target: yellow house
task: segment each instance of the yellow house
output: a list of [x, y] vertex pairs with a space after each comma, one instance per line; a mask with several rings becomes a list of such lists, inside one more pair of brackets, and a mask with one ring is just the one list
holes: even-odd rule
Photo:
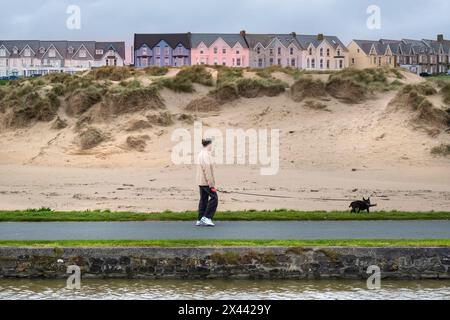
[[359, 69], [370, 68], [395, 67], [397, 64], [397, 58], [396, 54], [399, 47], [394, 41], [384, 40], [377, 41], [367, 40], [354, 40], [348, 45], [349, 55], [349, 67], [357, 68]]

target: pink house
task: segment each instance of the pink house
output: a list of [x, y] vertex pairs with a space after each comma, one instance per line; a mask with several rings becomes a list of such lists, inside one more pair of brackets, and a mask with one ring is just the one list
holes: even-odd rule
[[248, 67], [250, 63], [250, 51], [244, 36], [246, 35], [242, 31], [241, 34], [191, 34], [191, 65], [222, 65], [230, 67]]

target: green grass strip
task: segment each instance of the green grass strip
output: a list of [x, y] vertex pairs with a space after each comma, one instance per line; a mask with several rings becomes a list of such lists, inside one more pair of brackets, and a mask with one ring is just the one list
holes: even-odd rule
[[278, 247], [329, 247], [333, 246], [340, 247], [450, 247], [450, 239], [416, 240], [372, 240], [368, 239], [366, 240], [268, 240], [162, 240], [136, 241], [114, 240], [90, 241], [92, 240], [75, 241], [69, 240], [65, 241], [0, 241], [0, 247], [26, 247], [49, 248], [80, 247], [161, 247], [165, 248], [184, 247]]
[[[215, 217], [215, 221], [358, 221], [381, 220], [450, 220], [450, 212], [403, 212], [391, 211], [393, 212], [356, 213], [333, 211], [334, 212], [316, 211], [307, 212], [303, 211], [280, 210], [268, 211], [254, 211], [241, 211], [219, 212]], [[0, 222], [54, 222], [74, 221], [81, 222], [92, 221], [90, 222], [101, 221], [107, 222], [112, 221], [195, 221], [197, 218], [197, 212], [172, 212], [168, 211], [159, 213], [114, 212], [108, 211], [86, 211], [82, 212], [76, 211], [69, 212], [51, 211], [48, 209], [39, 209], [35, 210], [15, 211], [0, 211]]]

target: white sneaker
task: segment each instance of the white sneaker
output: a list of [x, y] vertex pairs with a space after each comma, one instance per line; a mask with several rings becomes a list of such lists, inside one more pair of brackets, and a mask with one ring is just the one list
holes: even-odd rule
[[202, 223], [204, 222], [200, 220], [196, 222], [196, 226], [203, 226], [206, 224]]
[[204, 225], [210, 227], [214, 227], [215, 225], [211, 219], [204, 217], [203, 217], [201, 221], [203, 224]]

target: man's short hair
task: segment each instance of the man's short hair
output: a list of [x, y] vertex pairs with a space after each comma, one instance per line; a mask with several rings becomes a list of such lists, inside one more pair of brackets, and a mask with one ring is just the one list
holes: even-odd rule
[[204, 139], [203, 138], [202, 143], [203, 147], [207, 147], [208, 145], [212, 144], [212, 139], [208, 138]]

